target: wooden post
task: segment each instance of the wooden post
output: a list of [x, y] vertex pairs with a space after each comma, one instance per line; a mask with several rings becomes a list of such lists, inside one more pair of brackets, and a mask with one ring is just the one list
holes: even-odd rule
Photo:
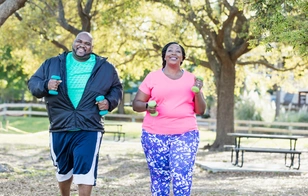
[[292, 131], [293, 127], [290, 123], [289, 127], [288, 125], [289, 135], [292, 135]]
[[280, 114], [280, 110], [281, 102], [280, 104], [281, 94], [281, 88], [278, 86], [277, 85], [276, 92], [276, 98], [275, 102], [276, 106], [275, 117], [276, 120], [279, 116]]
[[248, 121], [249, 125], [248, 123], [248, 133], [250, 133], [251, 135], [252, 131], [252, 125], [251, 121]]
[[2, 121], [0, 121], [0, 131], [4, 130], [5, 131], [6, 131], [3, 127]]
[[3, 117], [3, 121], [6, 121], [6, 115], [7, 109], [6, 105], [3, 109], [4, 114]]
[[31, 115], [32, 109], [32, 105], [30, 105], [29, 108], [29, 117], [33, 116]]
[[8, 131], [9, 122], [10, 121], [6, 120], [6, 126], [5, 131]]

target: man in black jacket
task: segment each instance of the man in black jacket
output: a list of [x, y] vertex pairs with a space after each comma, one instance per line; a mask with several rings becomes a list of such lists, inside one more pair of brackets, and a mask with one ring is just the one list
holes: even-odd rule
[[[76, 37], [73, 43], [71, 52], [65, 52], [57, 56], [46, 60], [31, 77], [28, 82], [28, 87], [33, 96], [40, 98], [44, 97], [50, 122], [50, 150], [53, 163], [57, 168], [56, 176], [59, 184], [60, 191], [62, 196], [69, 196], [71, 183], [78, 184], [79, 196], [91, 196], [92, 187], [96, 185], [98, 158], [102, 137], [104, 131], [102, 113], [106, 113], [116, 108], [122, 99], [123, 89], [116, 70], [114, 66], [108, 62], [106, 58], [101, 57], [93, 53], [92, 35], [87, 32], [81, 32]], [[98, 97], [102, 98], [99, 100], [95, 99]]]

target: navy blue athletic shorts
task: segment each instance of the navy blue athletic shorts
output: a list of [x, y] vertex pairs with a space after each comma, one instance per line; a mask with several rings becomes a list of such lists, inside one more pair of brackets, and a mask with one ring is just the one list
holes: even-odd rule
[[75, 184], [96, 185], [97, 172], [97, 168], [99, 155], [99, 151], [102, 139], [102, 132], [80, 131], [67, 131], [65, 132], [50, 132], [50, 151], [52, 160], [54, 165], [57, 169], [56, 177], [59, 182], [62, 182], [68, 180], [73, 176], [73, 183]]

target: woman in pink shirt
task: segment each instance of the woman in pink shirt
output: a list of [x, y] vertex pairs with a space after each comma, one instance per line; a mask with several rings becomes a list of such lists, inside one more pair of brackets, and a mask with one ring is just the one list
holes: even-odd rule
[[[173, 193], [176, 196], [189, 196], [191, 191], [192, 181], [192, 174], [199, 142], [199, 135], [196, 118], [196, 114], [204, 114], [206, 107], [205, 99], [201, 91], [196, 93], [191, 90], [192, 86], [196, 86], [201, 90], [203, 84], [202, 80], [196, 79], [193, 74], [181, 69], [181, 65], [185, 58], [185, 51], [183, 47], [175, 42], [169, 42], [162, 50], [162, 62], [163, 68], [149, 73], [141, 84], [133, 102], [133, 109], [138, 112], [146, 112], [142, 127], [142, 131], [141, 142], [143, 147], [150, 172], [151, 180], [151, 191], [153, 196], [168, 196], [170, 193], [170, 185], [172, 181]], [[157, 105], [151, 107], [147, 104], [151, 101], [155, 101]], [[152, 115], [156, 113], [159, 115]]]

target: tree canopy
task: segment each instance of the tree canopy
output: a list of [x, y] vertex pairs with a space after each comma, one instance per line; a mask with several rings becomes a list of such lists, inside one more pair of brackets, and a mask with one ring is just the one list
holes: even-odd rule
[[[251, 71], [258, 71], [260, 67], [279, 71], [300, 70], [298, 75], [303, 74], [303, 70], [306, 66], [300, 59], [296, 59], [293, 48], [301, 50], [300, 44], [293, 46], [291, 39], [284, 39], [282, 34], [274, 38], [269, 32], [277, 32], [283, 28], [278, 25], [278, 19], [263, 19], [271, 13], [259, 5], [260, 1], [228, 0], [183, 1], [165, 0], [161, 1], [155, 0], [132, 1], [128, 0], [108, 0], [104, 1], [92, 0], [67, 1], [57, 0], [50, 0], [46, 1], [29, 1], [24, 8], [14, 13], [0, 29], [0, 40], [12, 46], [14, 55], [23, 59], [25, 69], [27, 73], [33, 72], [45, 59], [64, 51], [70, 50], [75, 35], [81, 31], [90, 31], [94, 38], [94, 52], [107, 57], [117, 68], [125, 88], [131, 87], [141, 81], [148, 72], [161, 67], [161, 48], [170, 41], [176, 41], [183, 45], [187, 53], [187, 58], [182, 67], [205, 78], [206, 94], [215, 96], [217, 103], [217, 126], [216, 139], [211, 149], [222, 149], [224, 144], [230, 144], [234, 142], [232, 138], [227, 137], [227, 133], [234, 132], [234, 111], [235, 95], [241, 92], [236, 88], [242, 88], [245, 77], [241, 72], [243, 66], [249, 65]], [[294, 15], [283, 25], [289, 25], [296, 17], [303, 18], [302, 14]], [[258, 45], [263, 44], [272, 46], [270, 53]], [[281, 7], [281, 2], [276, 0], [277, 13], [274, 17], [279, 16], [278, 3]], [[276, 27], [270, 24], [273, 20], [277, 23]], [[307, 43], [299, 38], [297, 43]], [[31, 53], [31, 58], [26, 58], [28, 53]], [[299, 28], [300, 24], [289, 29]], [[267, 6], [271, 5], [270, 1], [266, 1]], [[299, 9], [297, 4], [293, 9]], [[303, 8], [300, 13], [305, 14]], [[267, 24], [259, 28], [262, 23]], [[290, 34], [298, 31], [289, 31]], [[299, 32], [304, 32], [303, 28]], [[212, 90], [209, 94], [208, 89]]]
[[307, 58], [308, 54], [308, 39], [307, 35], [308, 31], [308, 4], [306, 0], [286, 0], [264, 1], [260, 1], [250, 0], [249, 3], [251, 6], [251, 10], [255, 12], [255, 16], [252, 22], [252, 33], [262, 35], [261, 39], [257, 41], [266, 45], [268, 50], [270, 50], [274, 47], [272, 43], [279, 43], [285, 46], [292, 46], [294, 50], [302, 56]]
[[26, 91], [26, 83], [27, 75], [24, 70], [22, 66], [22, 59], [17, 61], [13, 58], [12, 53], [12, 47], [8, 45], [4, 45], [0, 50], [0, 88], [2, 89], [0, 95], [0, 103], [4, 100], [12, 102], [15, 101], [20, 101], [24, 100], [24, 91]]

